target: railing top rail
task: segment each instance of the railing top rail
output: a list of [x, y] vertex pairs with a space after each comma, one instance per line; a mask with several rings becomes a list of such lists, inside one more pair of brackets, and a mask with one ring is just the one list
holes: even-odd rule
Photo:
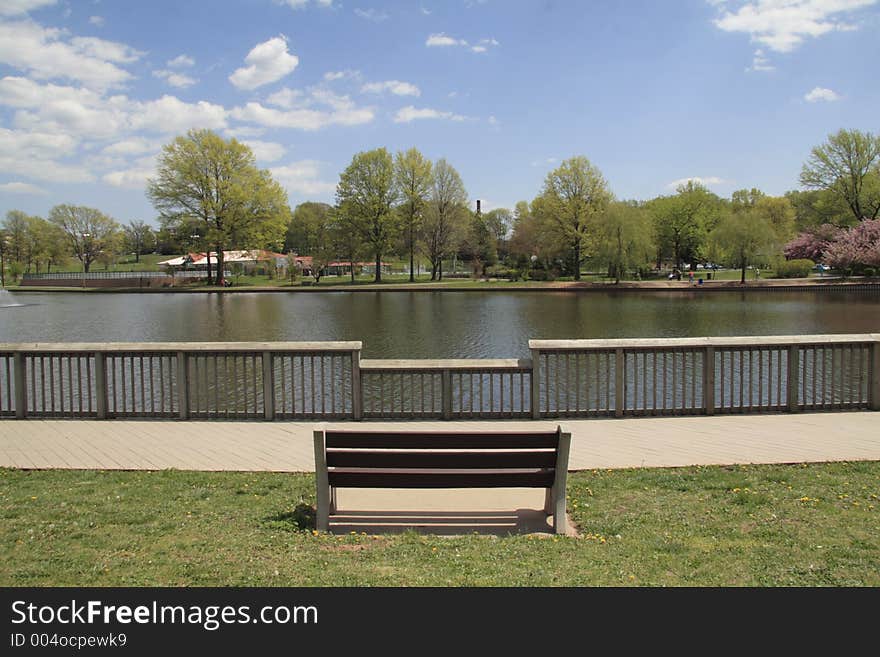
[[677, 338], [603, 339], [569, 340], [529, 340], [529, 349], [545, 351], [623, 349], [640, 349], [706, 347], [772, 346], [856, 343], [880, 342], [880, 334], [824, 334], [822, 335], [805, 335], [787, 336], [783, 335]]
[[360, 362], [361, 370], [384, 371], [392, 371], [409, 370], [414, 371], [439, 370], [526, 370], [531, 369], [532, 363], [530, 359], [365, 359]]
[[118, 343], [0, 343], [0, 352], [41, 352], [63, 353], [90, 352], [116, 353], [139, 352], [216, 352], [220, 351], [237, 352], [348, 352], [362, 350], [362, 341], [328, 341], [326, 342], [154, 342]]

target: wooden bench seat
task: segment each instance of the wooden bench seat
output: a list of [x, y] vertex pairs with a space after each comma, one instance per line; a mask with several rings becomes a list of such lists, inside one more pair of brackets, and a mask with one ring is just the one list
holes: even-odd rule
[[566, 532], [566, 499], [565, 490], [571, 435], [560, 426], [553, 432], [378, 432], [327, 430], [319, 428], [314, 433], [317, 498], [317, 530], [329, 531], [329, 518], [336, 510], [336, 488], [546, 488], [544, 511], [553, 515], [554, 530], [560, 534]]

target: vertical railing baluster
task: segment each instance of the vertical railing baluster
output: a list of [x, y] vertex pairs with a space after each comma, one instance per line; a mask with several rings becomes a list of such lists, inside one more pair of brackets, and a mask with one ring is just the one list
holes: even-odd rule
[[714, 346], [707, 346], [703, 352], [703, 380], [702, 407], [705, 414], [710, 415], [714, 415], [715, 405], [715, 350]]
[[789, 412], [796, 412], [798, 409], [798, 393], [799, 371], [799, 347], [796, 345], [791, 345], [788, 349], [788, 379], [787, 383], [788, 407]]

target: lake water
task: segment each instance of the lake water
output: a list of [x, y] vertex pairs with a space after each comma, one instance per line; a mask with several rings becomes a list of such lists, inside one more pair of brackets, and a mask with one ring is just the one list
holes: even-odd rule
[[339, 292], [321, 293], [148, 294], [4, 293], [0, 305], [0, 342], [225, 341], [280, 340], [363, 340], [363, 357], [434, 358], [520, 357], [528, 355], [527, 340], [626, 337], [659, 337], [880, 332], [880, 292], [779, 291], [773, 292], [568, 292], [564, 291], [444, 292]]

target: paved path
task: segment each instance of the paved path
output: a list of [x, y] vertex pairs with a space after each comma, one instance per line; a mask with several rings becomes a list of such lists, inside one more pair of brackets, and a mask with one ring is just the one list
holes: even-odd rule
[[[312, 422], [226, 422], [43, 420], [4, 420], [0, 422], [0, 466], [26, 468], [117, 469], [165, 469], [261, 471], [313, 471]], [[680, 466], [702, 464], [812, 462], [850, 460], [880, 460], [880, 412], [847, 412], [811, 414], [571, 420], [562, 421], [573, 433], [570, 469]], [[336, 425], [373, 431], [385, 428], [423, 430], [440, 427], [444, 430], [556, 428], [556, 421], [476, 422], [381, 422], [347, 423]]]

